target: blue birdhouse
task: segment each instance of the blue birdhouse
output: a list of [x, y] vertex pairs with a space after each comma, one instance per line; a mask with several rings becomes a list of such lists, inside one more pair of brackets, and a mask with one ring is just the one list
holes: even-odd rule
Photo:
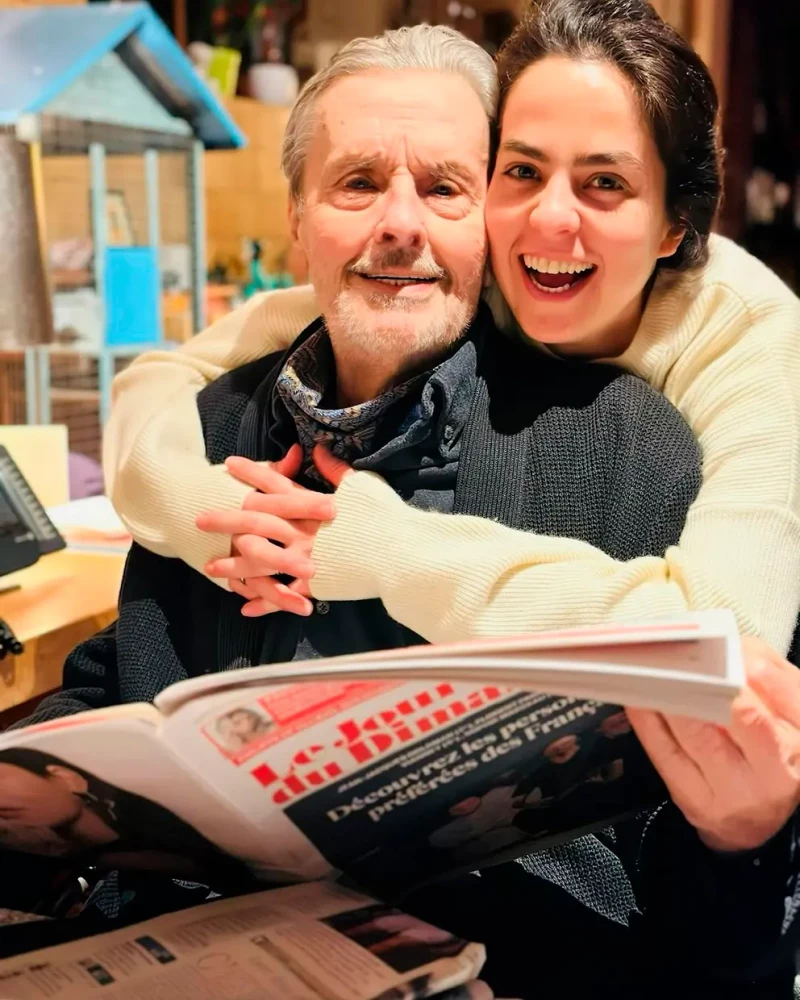
[[[170, 192], [169, 211], [183, 213], [194, 330], [204, 326], [205, 276], [205, 239], [203, 157], [205, 149], [230, 149], [244, 145], [244, 137], [218, 98], [196, 72], [174, 37], [146, 3], [96, 3], [84, 5], [0, 10], [0, 234], [5, 244], [0, 263], [0, 349], [52, 342], [51, 294], [78, 287], [89, 289], [97, 306], [100, 336], [95, 348], [101, 372], [100, 419], [108, 412], [108, 389], [115, 356], [135, 353], [162, 340], [162, 218], [165, 200], [159, 186], [168, 160], [173, 178], [179, 162], [182, 191]], [[64, 278], [64, 268], [52, 267], [45, 235], [56, 200], [61, 215], [72, 207], [62, 201], [78, 198], [73, 187], [67, 196], [43, 182], [54, 157], [82, 161], [86, 180], [81, 208], [87, 227], [82, 260]], [[138, 222], [134, 227], [118, 177], [120, 164], [129, 171], [138, 170]]]

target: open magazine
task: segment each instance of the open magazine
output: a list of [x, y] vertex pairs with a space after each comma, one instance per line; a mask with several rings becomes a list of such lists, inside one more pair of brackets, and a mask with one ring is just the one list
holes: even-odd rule
[[193, 880], [217, 866], [235, 880], [243, 876], [284, 883], [345, 874], [357, 884], [388, 899], [398, 899], [404, 889], [453, 871], [472, 870], [596, 829], [664, 798], [664, 789], [619, 705], [635, 705], [725, 722], [744, 677], [739, 638], [731, 613], [709, 612], [658, 623], [600, 627], [247, 668], [185, 681], [166, 689], [152, 704], [133, 704], [74, 716], [0, 736], [0, 845], [13, 850], [88, 861], [99, 869], [154, 868]]
[[6, 1000], [83, 1000], [98, 990], [106, 1000], [141, 1000], [145, 997], [196, 1000], [225, 997], [231, 1000], [412, 1000], [432, 996], [475, 979], [485, 959], [484, 946], [464, 941], [387, 905], [331, 883], [312, 883], [213, 902], [95, 937], [42, 950], [0, 963], [0, 995]]

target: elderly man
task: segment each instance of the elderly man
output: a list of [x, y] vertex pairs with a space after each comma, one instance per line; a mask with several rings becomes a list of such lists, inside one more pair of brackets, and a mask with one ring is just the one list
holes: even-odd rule
[[[607, 367], [555, 363], [495, 335], [491, 316], [479, 302], [486, 248], [482, 214], [490, 152], [489, 122], [494, 100], [494, 70], [487, 55], [451, 31], [422, 27], [351, 43], [308, 85], [286, 129], [289, 170], [299, 175], [291, 206], [292, 230], [307, 256], [321, 311], [285, 354], [269, 356], [224, 375], [200, 394], [197, 406], [210, 462], [221, 463], [233, 454], [276, 462], [308, 485], [318, 481], [311, 452], [320, 441], [358, 468], [379, 472], [402, 498], [422, 508], [493, 518], [523, 530], [581, 538], [623, 559], [660, 552], [676, 540], [699, 481], [699, 457], [693, 437], [676, 412], [644, 382]], [[576, 996], [655, 997], [663, 982], [708, 996], [722, 979], [733, 989], [787, 980], [791, 966], [771, 950], [780, 926], [788, 849], [783, 841], [745, 858], [711, 854], [674, 804], [648, 816], [556, 850], [417, 893], [405, 905], [458, 933], [488, 942], [487, 979], [498, 993], [537, 998]], [[122, 701], [148, 699], [183, 677], [242, 665], [405, 645], [421, 641], [374, 600], [317, 603], [312, 614], [241, 618], [241, 597], [218, 588], [188, 566], [133, 546], [124, 580], [118, 623], [71, 654], [65, 669], [64, 690], [41, 707], [36, 720]], [[274, 538], [287, 546], [284, 573], [308, 576], [277, 503], [271, 521]], [[326, 498], [307, 494], [305, 517], [320, 517]], [[564, 963], [560, 956], [574, 947], [583, 961]], [[690, 928], [708, 927], [700, 949]]]

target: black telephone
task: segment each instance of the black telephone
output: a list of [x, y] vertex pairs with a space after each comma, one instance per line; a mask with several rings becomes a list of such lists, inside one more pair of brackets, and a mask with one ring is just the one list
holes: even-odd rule
[[40, 555], [63, 549], [66, 543], [53, 524], [5, 447], [0, 444], [0, 577], [36, 562]]

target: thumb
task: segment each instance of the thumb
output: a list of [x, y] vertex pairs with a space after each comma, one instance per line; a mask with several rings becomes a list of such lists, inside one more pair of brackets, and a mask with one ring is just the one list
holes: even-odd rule
[[299, 444], [294, 444], [285, 455], [279, 461], [272, 463], [273, 469], [289, 479], [294, 479], [299, 473], [302, 461], [302, 450]]
[[332, 455], [328, 449], [321, 445], [317, 445], [313, 450], [312, 456], [317, 470], [337, 489], [345, 477], [354, 471], [347, 463]]

